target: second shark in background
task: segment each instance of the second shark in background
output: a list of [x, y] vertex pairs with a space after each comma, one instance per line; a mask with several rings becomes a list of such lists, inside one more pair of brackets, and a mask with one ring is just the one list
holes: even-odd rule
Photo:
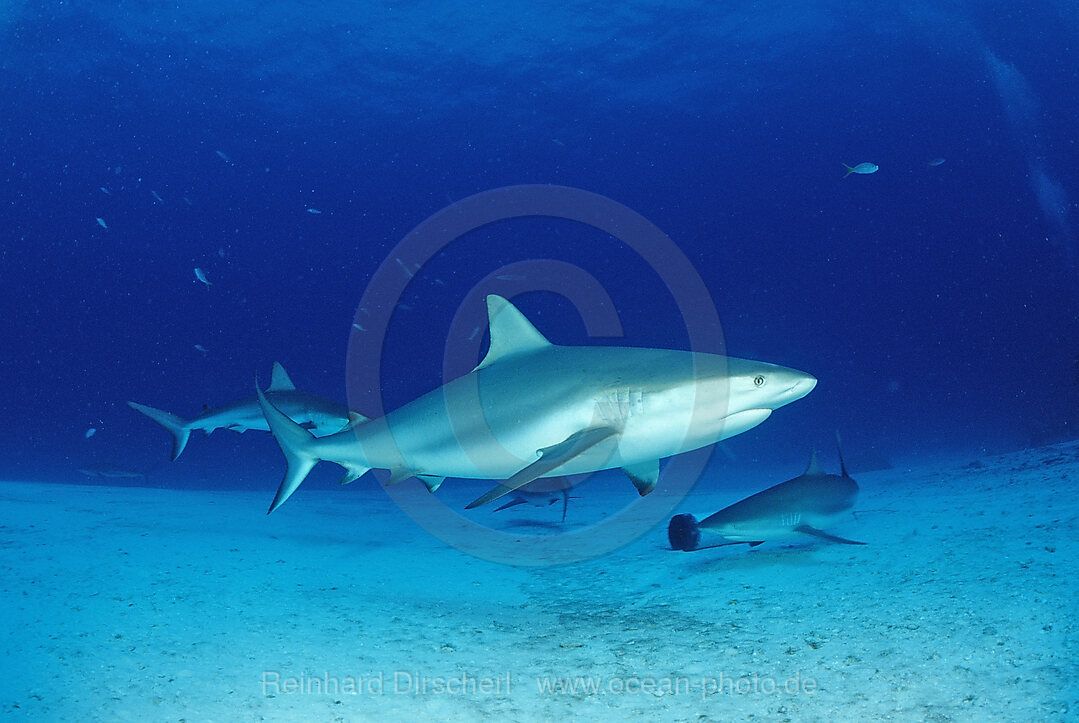
[[[270, 431], [256, 397], [252, 396], [217, 407], [205, 409], [200, 415], [186, 420], [165, 411], [130, 401], [128, 405], [158, 423], [173, 435], [174, 441], [171, 458], [174, 462], [183, 451], [193, 430], [202, 430], [207, 436], [217, 429], [228, 429], [239, 432], [250, 430]], [[265, 393], [276, 407], [298, 424], [318, 437], [343, 430], [350, 422], [350, 412], [345, 406], [324, 398], [298, 391], [281, 364], [274, 362], [271, 383]]]

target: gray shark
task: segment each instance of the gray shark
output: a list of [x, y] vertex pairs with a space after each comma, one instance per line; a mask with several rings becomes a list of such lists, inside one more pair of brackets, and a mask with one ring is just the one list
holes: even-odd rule
[[643, 348], [552, 345], [506, 298], [487, 296], [490, 330], [490, 349], [476, 369], [375, 420], [359, 421], [349, 430], [317, 439], [280, 412], [266, 395], [258, 393], [266, 419], [285, 456], [288, 468], [269, 511], [284, 503], [318, 461], [333, 461], [346, 469], [342, 484], [355, 480], [372, 468], [389, 469], [391, 484], [416, 475], [434, 492], [446, 477], [506, 480], [468, 505], [468, 509], [496, 500], [538, 478], [622, 468], [643, 496], [658, 483], [659, 459], [693, 450], [746, 431], [763, 422], [777, 408], [801, 398], [813, 389], [817, 379], [805, 373], [771, 364], [702, 353]]
[[[784, 540], [810, 536], [845, 544], [866, 544], [825, 533], [822, 529], [835, 524], [853, 505], [859, 491], [858, 485], [848, 474], [840, 452], [841, 475], [826, 474], [819, 465], [814, 451], [804, 474], [757, 493], [721, 510], [699, 522], [690, 514], [676, 515], [667, 529], [672, 548], [686, 551], [735, 544], [748, 544], [754, 547], [766, 541]], [[718, 537], [718, 542], [701, 545], [701, 531]]]
[[[217, 429], [228, 429], [239, 432], [250, 430], [270, 431], [256, 397], [249, 397], [207, 410], [194, 418], [185, 420], [167, 412], [134, 402], [129, 401], [128, 405], [161, 425], [173, 435], [174, 441], [171, 458], [174, 462], [184, 449], [192, 430], [202, 430], [207, 436]], [[323, 398], [298, 391], [282, 366], [276, 361], [273, 366], [271, 383], [265, 394], [291, 418], [316, 434], [324, 435], [342, 430], [350, 423], [349, 411], [345, 406]]]

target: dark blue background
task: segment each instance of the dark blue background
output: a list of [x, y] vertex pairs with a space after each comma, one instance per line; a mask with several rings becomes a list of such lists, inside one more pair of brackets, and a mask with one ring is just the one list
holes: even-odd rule
[[[167, 434], [123, 404], [129, 398], [187, 416], [242, 395], [280, 359], [302, 389], [345, 400], [345, 354], [353, 315], [370, 275], [407, 231], [452, 201], [508, 183], [550, 183], [581, 187], [628, 205], [661, 227], [697, 265], [720, 310], [729, 354], [795, 366], [821, 379], [814, 393], [728, 445], [735, 460], [791, 462], [843, 429], [851, 456], [870, 453], [905, 462], [1003, 450], [1075, 436], [1079, 415], [1075, 205], [1079, 149], [1075, 144], [1078, 12], [1066, 3], [1045, 3], [1010, 14], [961, 3], [882, 10], [857, 4], [707, 3], [518, 4], [194, 3], [175, 9], [146, 3], [27, 3], [2, 19], [0, 219], [1, 414], [0, 473], [9, 478], [71, 479], [76, 468], [95, 464], [154, 471], [164, 483], [275, 486], [283, 463], [268, 436], [223, 433], [194, 441], [177, 464], [157, 466], [169, 449]], [[621, 311], [628, 344], [686, 347], [686, 332], [668, 290], [632, 252], [589, 228], [538, 219], [494, 226], [464, 238], [416, 275], [393, 319], [384, 372], [386, 405], [391, 408], [439, 385], [449, 320], [474, 283], [506, 263], [552, 257], [582, 266], [603, 283]], [[517, 300], [556, 343], [588, 343], [578, 312], [552, 295], [531, 294]], [[879, 163], [877, 174], [844, 178], [841, 164]], [[1056, 199], [1038, 200], [1039, 177], [1058, 188]], [[205, 269], [211, 288], [195, 282], [193, 267]]]

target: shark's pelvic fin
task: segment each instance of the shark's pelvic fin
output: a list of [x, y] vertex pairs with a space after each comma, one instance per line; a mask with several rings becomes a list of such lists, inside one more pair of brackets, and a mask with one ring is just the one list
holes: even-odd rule
[[437, 490], [445, 479], [444, 476], [431, 475], [419, 473], [414, 470], [403, 467], [390, 470], [391, 474], [385, 485], [389, 486], [398, 484], [406, 480], [414, 477], [420, 480], [427, 487], [428, 491], [433, 492]]
[[443, 476], [425, 475], [416, 475], [424, 484], [427, 488], [429, 492], [433, 493], [438, 490], [445, 479]]
[[296, 388], [282, 365], [278, 362], [274, 362], [273, 366], [270, 386], [267, 390], [268, 392], [295, 391]]
[[485, 368], [503, 359], [548, 348], [552, 345], [511, 302], [498, 295], [488, 295], [487, 302], [490, 331], [490, 344], [489, 351], [475, 370]]
[[645, 496], [654, 490], [657, 484], [659, 475], [659, 460], [654, 460], [622, 468], [622, 470], [632, 481], [641, 496]]
[[562, 442], [539, 450], [539, 459], [519, 471], [503, 483], [495, 487], [466, 506], [466, 509], [472, 509], [499, 498], [554, 470], [603, 441], [618, 434], [620, 430], [607, 426], [599, 426], [586, 429], [575, 433]]
[[795, 531], [812, 536], [838, 543], [852, 545], [866, 545], [867, 543], [852, 540], [832, 535], [816, 528], [803, 524], [794, 528]]
[[174, 440], [171, 460], [175, 461], [183, 451], [189, 438], [190, 431], [189, 422], [167, 412], [144, 405], [129, 401], [128, 405], [133, 409], [142, 413], [168, 430], [173, 436]]
[[[271, 513], [279, 507], [295, 492], [314, 466], [323, 459], [318, 455], [317, 438], [275, 407], [268, 399], [256, 383], [256, 391], [260, 406], [270, 428], [286, 459], [287, 467], [285, 474], [267, 514]], [[345, 478], [351, 480], [357, 478], [367, 471], [367, 467], [350, 464], [345, 466], [346, 470]]]

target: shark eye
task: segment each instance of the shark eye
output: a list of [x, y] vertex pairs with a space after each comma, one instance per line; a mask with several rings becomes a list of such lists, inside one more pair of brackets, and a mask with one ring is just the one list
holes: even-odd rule
[[754, 378], [753, 382], [756, 387], [761, 387], [765, 384], [766, 380], [763, 375], [758, 375]]

